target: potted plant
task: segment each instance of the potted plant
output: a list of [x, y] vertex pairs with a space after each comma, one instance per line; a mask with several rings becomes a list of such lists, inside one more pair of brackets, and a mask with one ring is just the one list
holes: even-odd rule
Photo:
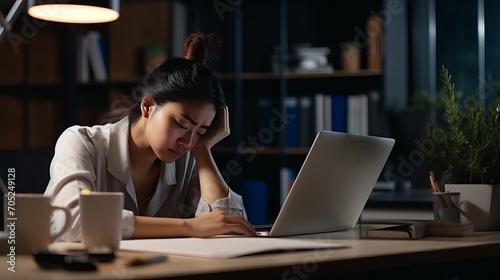
[[454, 85], [448, 70], [443, 67], [441, 71], [441, 80], [444, 86], [444, 125], [439, 125], [436, 120], [431, 119], [429, 123], [426, 148], [430, 164], [444, 171], [441, 181], [445, 183], [445, 191], [460, 192], [463, 203], [462, 208], [465, 220], [470, 220], [474, 225], [475, 230], [489, 230], [500, 229], [500, 91], [495, 92], [491, 102], [486, 106], [482, 106], [480, 102], [476, 96], [470, 96], [461, 106], [461, 101], [455, 92]]
[[360, 52], [360, 44], [355, 41], [347, 41], [340, 44], [341, 54], [340, 61], [342, 69], [348, 72], [356, 72], [360, 70], [361, 61]]

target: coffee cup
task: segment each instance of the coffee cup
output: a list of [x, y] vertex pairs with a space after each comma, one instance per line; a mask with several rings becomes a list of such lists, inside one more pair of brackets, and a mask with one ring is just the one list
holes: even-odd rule
[[[44, 249], [48, 249], [49, 245], [54, 242], [68, 230], [72, 221], [72, 215], [68, 208], [52, 204], [51, 197], [36, 193], [16, 193], [4, 197], [4, 231], [8, 234], [7, 247], [9, 252], [17, 254], [26, 254], [31, 253], [34, 248]], [[63, 211], [65, 218], [65, 222], [58, 232], [51, 232], [51, 220], [52, 216], [55, 211]]]
[[81, 236], [81, 241], [85, 248], [106, 247], [112, 249], [118, 250], [122, 236], [122, 214], [124, 202], [124, 197], [122, 192], [92, 192], [88, 190], [82, 190], [79, 197]]

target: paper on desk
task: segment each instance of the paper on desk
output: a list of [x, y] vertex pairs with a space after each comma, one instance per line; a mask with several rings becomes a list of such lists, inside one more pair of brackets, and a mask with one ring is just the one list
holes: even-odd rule
[[278, 251], [311, 250], [319, 250], [346, 247], [337, 243], [324, 242], [309, 240], [284, 238], [238, 237], [233, 237], [229, 238], [180, 238], [158, 239], [147, 239], [125, 240], [121, 241], [120, 250], [144, 251], [188, 256], [206, 258], [214, 258], [225, 259], [254, 254]]

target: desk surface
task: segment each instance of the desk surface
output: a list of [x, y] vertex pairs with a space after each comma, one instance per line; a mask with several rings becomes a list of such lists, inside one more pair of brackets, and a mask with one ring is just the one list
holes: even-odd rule
[[[124, 268], [122, 264], [134, 257], [151, 255], [151, 253], [120, 251], [117, 258], [114, 262], [100, 264], [97, 272], [67, 272], [63, 270], [40, 270], [30, 255], [16, 255], [16, 272], [8, 271], [7, 255], [0, 256], [0, 279], [135, 279], [194, 279], [202, 277], [204, 279], [263, 279], [296, 279], [313, 279], [309, 276], [336, 275], [351, 275], [357, 273], [385, 270], [396, 270], [407, 267], [414, 267], [453, 262], [470, 261], [482, 258], [500, 258], [500, 232], [475, 232], [472, 236], [463, 238], [427, 238], [419, 240], [376, 240], [361, 239], [354, 237], [349, 233], [334, 233], [303, 236], [299, 238], [307, 238], [315, 240], [329, 240], [349, 246], [346, 248], [257, 255], [222, 260], [218, 259], [205, 259], [171, 255], [167, 262], [138, 267]], [[60, 243], [56, 246], [80, 246], [74, 243], [69, 244]]]

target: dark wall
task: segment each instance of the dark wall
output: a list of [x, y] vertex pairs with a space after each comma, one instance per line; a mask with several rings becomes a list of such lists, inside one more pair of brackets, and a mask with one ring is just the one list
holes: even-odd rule
[[0, 177], [6, 182], [9, 168], [15, 168], [15, 178], [16, 192], [27, 193], [43, 193], [49, 181], [49, 167], [54, 153], [53, 149], [42, 149], [38, 150], [31, 150], [8, 152], [0, 152]]
[[[53, 149], [41, 149], [39, 150], [31, 150], [7, 152], [0, 152], [0, 177], [7, 185], [8, 174], [15, 174], [15, 180], [11, 180], [15, 183], [15, 193], [43, 193], [49, 181], [49, 167], [54, 153]], [[2, 222], [3, 220], [3, 194], [0, 202], [1, 208], [0, 215]], [[9, 169], [15, 168], [14, 173], [9, 173]], [[0, 227], [3, 229], [3, 221]]]

